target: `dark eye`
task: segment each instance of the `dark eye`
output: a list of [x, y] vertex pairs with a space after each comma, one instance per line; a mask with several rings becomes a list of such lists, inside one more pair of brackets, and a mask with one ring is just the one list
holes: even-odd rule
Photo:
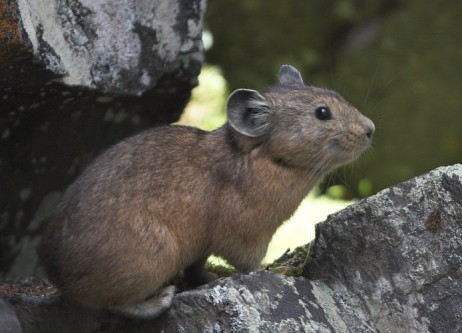
[[328, 120], [332, 118], [332, 114], [330, 109], [329, 108], [324, 106], [319, 106], [321, 107], [316, 108], [315, 113], [316, 118], [320, 120]]

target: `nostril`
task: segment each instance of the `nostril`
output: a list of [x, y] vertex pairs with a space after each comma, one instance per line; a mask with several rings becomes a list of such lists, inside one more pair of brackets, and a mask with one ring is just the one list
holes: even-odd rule
[[375, 130], [375, 126], [370, 120], [370, 124], [368, 124], [366, 131], [366, 136], [369, 138], [367, 139], [371, 139], [373, 134], [374, 134]]
[[366, 136], [370, 139], [371, 139], [374, 131], [371, 129], [370, 129], [366, 132]]

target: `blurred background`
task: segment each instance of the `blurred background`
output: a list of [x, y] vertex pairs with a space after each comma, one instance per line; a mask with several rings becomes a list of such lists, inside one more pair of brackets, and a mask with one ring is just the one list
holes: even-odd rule
[[199, 87], [195, 88], [192, 98], [179, 123], [194, 125], [206, 129], [216, 128], [225, 121], [224, 109], [227, 95], [236, 88], [258, 89], [275, 82], [280, 64], [291, 64], [301, 71], [305, 81], [313, 85], [327, 87], [338, 91], [363, 113], [374, 121], [376, 129], [373, 147], [357, 161], [337, 171], [307, 198], [292, 221], [284, 226], [270, 247], [269, 260], [274, 258], [290, 244], [305, 244], [308, 237], [313, 238], [313, 224], [324, 219], [326, 215], [344, 207], [356, 199], [371, 195], [383, 189], [438, 167], [462, 162], [462, 22], [462, 2], [441, 0], [423, 3], [417, 0], [313, 0], [307, 1], [285, 0], [210, 1], [206, 13], [204, 39], [207, 65], [202, 70]]

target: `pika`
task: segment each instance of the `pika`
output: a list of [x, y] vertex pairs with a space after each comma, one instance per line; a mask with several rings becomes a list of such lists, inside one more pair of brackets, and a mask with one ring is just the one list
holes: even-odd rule
[[214, 277], [204, 269], [205, 261], [211, 254], [219, 256], [244, 273], [258, 270], [272, 236], [280, 225], [291, 216], [312, 187], [329, 171], [354, 159], [370, 146], [375, 127], [373, 123], [336, 92], [304, 84], [301, 74], [293, 66], [283, 65], [279, 72], [279, 82], [261, 91], [238, 89], [229, 96], [226, 107], [227, 121], [222, 127], [210, 132], [191, 127], [171, 125], [144, 131], [113, 146], [97, 157], [65, 192], [49, 222], [41, 246], [41, 257], [49, 278], [69, 299], [91, 309], [103, 309], [134, 318], [155, 318], [170, 307], [176, 288], [167, 283], [180, 272], [194, 285], [206, 283]]

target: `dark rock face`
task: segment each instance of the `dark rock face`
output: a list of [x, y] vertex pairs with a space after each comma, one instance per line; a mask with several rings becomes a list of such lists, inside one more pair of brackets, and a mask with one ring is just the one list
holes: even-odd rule
[[[13, 305], [24, 332], [277, 332], [297, 332], [366, 333], [370, 332], [443, 333], [462, 332], [462, 199], [462, 164], [439, 168], [427, 174], [383, 191], [331, 216], [328, 220], [318, 225], [316, 240], [313, 246], [314, 257], [305, 263], [305, 278], [280, 276], [267, 271], [220, 279], [211, 284], [180, 293], [174, 299], [171, 309], [157, 319], [149, 321], [128, 320], [108, 314], [92, 313], [68, 304], [57, 295], [40, 296], [26, 295], [4, 298]], [[10, 315], [7, 320], [15, 321]]]
[[22, 332], [21, 326], [18, 319], [13, 306], [12, 306], [7, 302], [1, 299], [0, 300], [0, 328], [2, 332], [14, 333], [18, 333]]
[[33, 0], [9, 0], [0, 4], [0, 113], [0, 275], [15, 276], [41, 273], [37, 263], [36, 247], [39, 241], [42, 222], [51, 211], [65, 188], [100, 151], [119, 140], [143, 129], [177, 120], [189, 98], [191, 89], [196, 85], [203, 59], [201, 36], [205, 0], [149, 1], [113, 0], [91, 1], [47, 0], [46, 3]]

